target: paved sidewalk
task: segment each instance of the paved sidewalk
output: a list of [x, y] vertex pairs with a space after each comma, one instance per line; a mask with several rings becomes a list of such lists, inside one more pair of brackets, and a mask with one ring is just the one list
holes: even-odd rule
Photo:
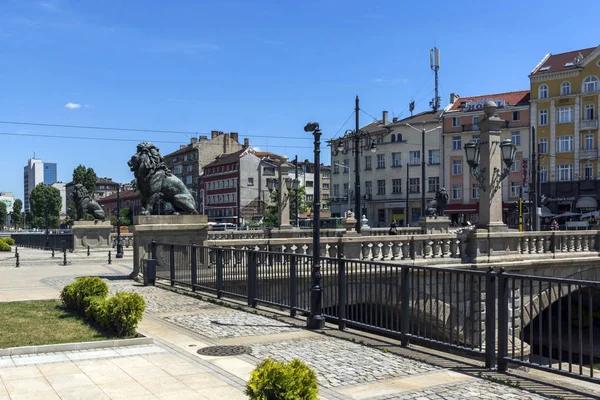
[[[441, 362], [408, 358], [383, 348], [379, 349], [336, 337], [336, 330], [329, 330], [324, 334], [304, 330], [301, 325], [230, 307], [226, 307], [158, 287], [146, 287], [125, 278], [131, 270], [125, 259], [109, 266], [104, 262], [75, 264], [68, 266], [48, 265], [41, 269], [33, 261], [31, 266], [20, 268], [0, 268], [0, 301], [19, 300], [33, 298], [56, 298], [61, 288], [80, 275], [98, 275], [107, 280], [111, 294], [121, 291], [136, 291], [147, 301], [147, 310], [138, 331], [154, 339], [155, 345], [130, 349], [131, 355], [121, 354], [115, 349], [97, 349], [80, 354], [33, 355], [34, 361], [25, 366], [4, 366], [0, 359], [0, 399], [140, 399], [245, 399], [243, 392], [246, 381], [257, 363], [267, 357], [283, 360], [300, 358], [317, 372], [321, 399], [416, 399], [423, 400], [477, 398], [488, 399], [539, 399], [548, 398], [523, 389], [479, 378], [476, 374], [461, 372]], [[222, 345], [247, 346], [249, 354], [219, 357], [199, 355], [198, 349]], [[28, 362], [11, 360], [13, 364]]]

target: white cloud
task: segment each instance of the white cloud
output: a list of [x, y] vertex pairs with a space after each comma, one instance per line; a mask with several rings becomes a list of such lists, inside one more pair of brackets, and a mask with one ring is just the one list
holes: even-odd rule
[[64, 107], [70, 109], [78, 109], [82, 107], [82, 105], [77, 103], [68, 102]]

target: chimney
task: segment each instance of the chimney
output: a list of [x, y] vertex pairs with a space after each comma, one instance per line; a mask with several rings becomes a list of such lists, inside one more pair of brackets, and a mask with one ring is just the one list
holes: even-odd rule
[[383, 116], [382, 121], [383, 119], [383, 125], [387, 125], [389, 123], [388, 118], [388, 111], [383, 111]]
[[248, 148], [249, 146], [249, 140], [248, 138], [244, 138], [244, 148]]
[[467, 102], [466, 100], [462, 100], [461, 102], [460, 100], [460, 108], [463, 109], [466, 107]]
[[219, 132], [217, 131], [211, 131], [211, 139], [213, 139], [219, 135]]
[[199, 136], [199, 142], [204, 142], [208, 141], [208, 137], [205, 135], [201, 135], [203, 136]]
[[229, 134], [224, 134], [223, 145], [223, 153], [227, 154], [228, 153], [229, 143]]
[[183, 149], [187, 146], [183, 144], [181, 146], [180, 144], [180, 149]]
[[393, 123], [396, 123], [398, 121], [398, 117], [393, 117]]
[[460, 96], [454, 93], [451, 93], [450, 96], [450, 104], [454, 104], [454, 102], [456, 102], [460, 97]]
[[231, 132], [230, 135], [231, 139], [235, 141], [236, 142], [238, 142], [238, 133], [236, 132]]
[[196, 137], [192, 137], [190, 141], [191, 144], [193, 144], [197, 143], [197, 139]]

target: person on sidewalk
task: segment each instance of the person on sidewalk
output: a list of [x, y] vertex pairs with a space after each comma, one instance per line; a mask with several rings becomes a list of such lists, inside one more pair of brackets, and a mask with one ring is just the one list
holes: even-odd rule
[[388, 233], [391, 235], [395, 235], [397, 234], [396, 221], [394, 218], [391, 223], [390, 228]]

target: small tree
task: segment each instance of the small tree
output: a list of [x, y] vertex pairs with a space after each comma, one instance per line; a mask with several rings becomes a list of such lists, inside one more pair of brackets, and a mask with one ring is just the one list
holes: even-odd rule
[[92, 168], [87, 168], [83, 165], [80, 165], [74, 169], [73, 174], [73, 184], [82, 184], [86, 189], [89, 195], [93, 197], [96, 185], [98, 179], [96, 174]]
[[6, 225], [7, 221], [8, 213], [6, 204], [4, 202], [0, 202], [0, 229], [1, 229]]
[[22, 224], [21, 219], [22, 221], [22, 206], [23, 208], [22, 200], [18, 199], [17, 198], [13, 204], [13, 209], [11, 215], [11, 224], [17, 228]]
[[[296, 197], [298, 197], [298, 208], [300, 213], [304, 213], [307, 211], [306, 190], [304, 186], [300, 186], [297, 190], [293, 189], [289, 190], [289, 213], [291, 221], [295, 221], [297, 211], [296, 210]], [[274, 190], [271, 194], [269, 203], [266, 207], [265, 213], [263, 217], [263, 225], [268, 226], [276, 226], [278, 222], [279, 196], [278, 190]]]
[[[129, 216], [130, 216], [130, 212], [129, 208], [122, 208], [120, 211], [121, 220], [120, 221], [120, 225], [123, 226], [127, 226], [131, 225], [131, 222]], [[115, 215], [111, 216], [111, 223], [113, 226], [117, 226], [117, 217], [118, 216]]]
[[[60, 224], [60, 219], [61, 197], [60, 192], [57, 188], [41, 183], [34, 188], [31, 193], [30, 203], [33, 216], [32, 225], [37, 228], [58, 228]], [[46, 216], [47, 218], [47, 227], [46, 224]]]

